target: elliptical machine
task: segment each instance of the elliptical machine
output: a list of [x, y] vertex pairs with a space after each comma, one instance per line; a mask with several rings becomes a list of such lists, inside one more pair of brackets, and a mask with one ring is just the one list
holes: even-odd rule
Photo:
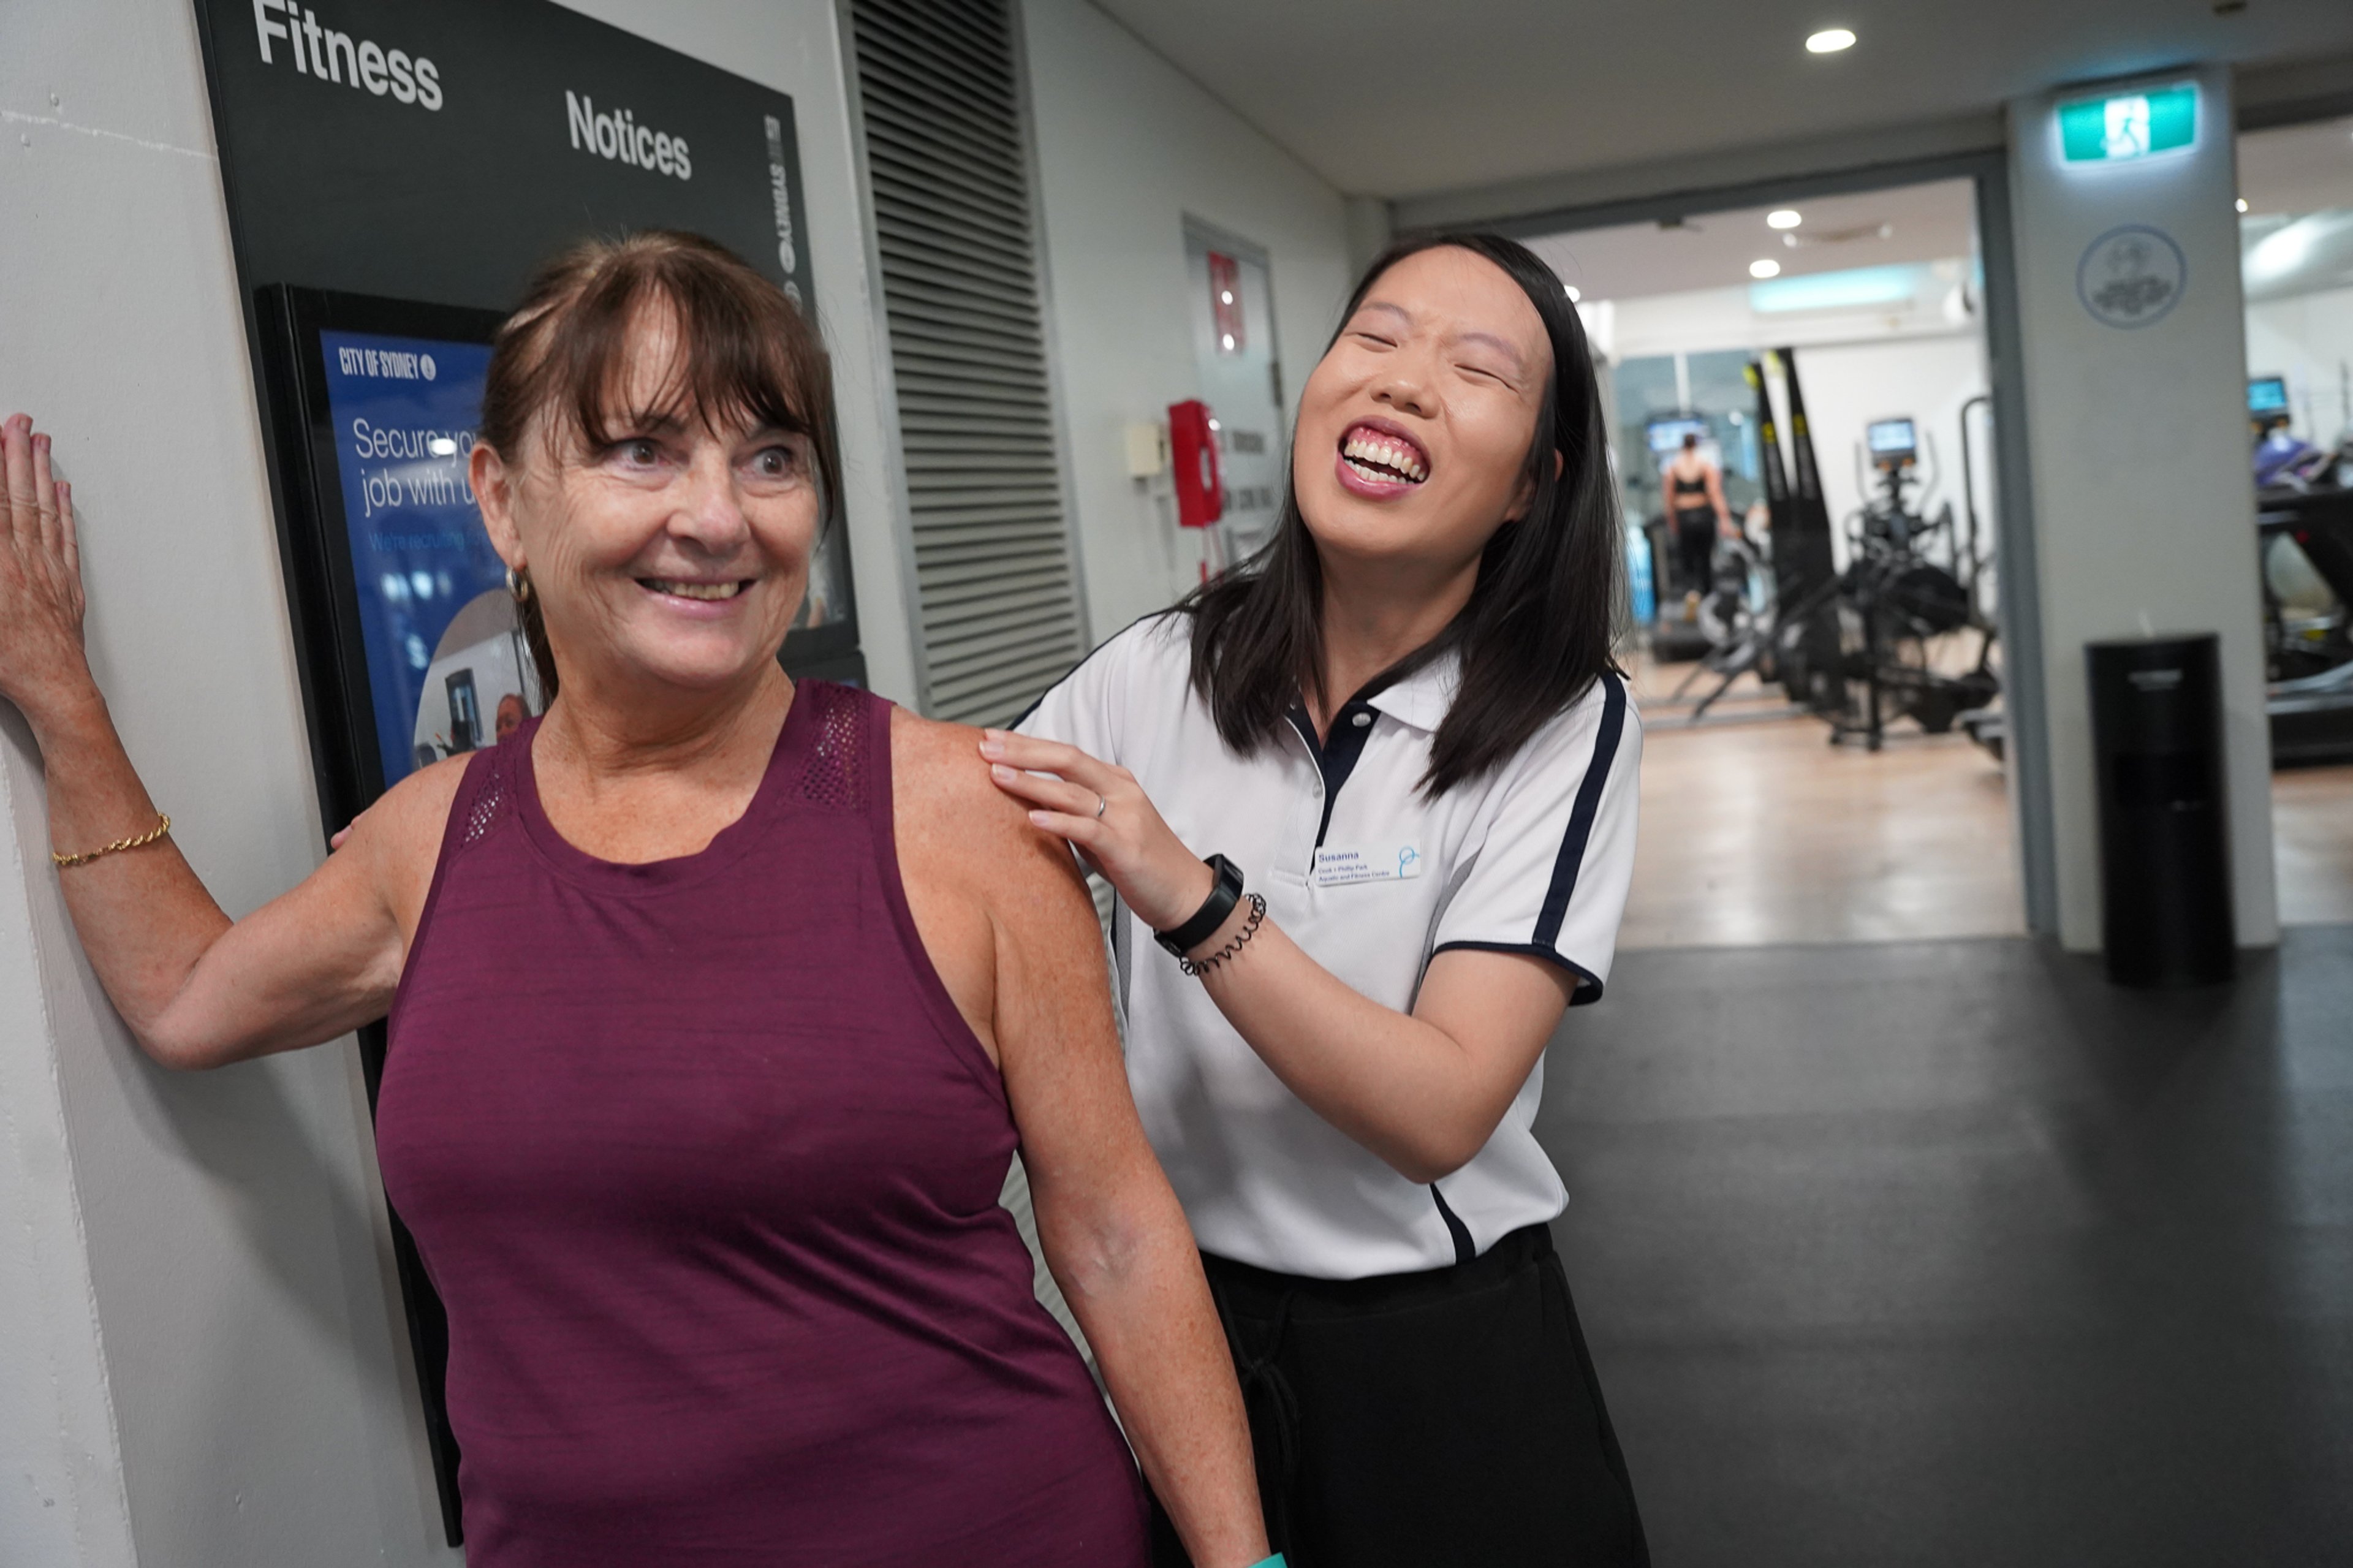
[[[1931, 520], [1914, 511], [1906, 491], [1917, 482], [1918, 436], [1915, 420], [1894, 418], [1873, 422], [1866, 430], [1866, 445], [1881, 489], [1856, 516], [1849, 536], [1849, 563], [1833, 584], [1839, 605], [1847, 700], [1831, 716], [1833, 745], [1859, 737], [1868, 751], [1881, 750], [1889, 722], [1908, 716], [1927, 734], [1947, 733], [1960, 715], [1982, 710], [2000, 692], [2000, 679], [1991, 668], [1994, 632], [1978, 606], [1975, 586], [1930, 557], [1926, 547], [1939, 535], [1947, 541], [1947, 560], [1976, 575], [1977, 564], [1959, 548], [1949, 502]], [[1976, 667], [1959, 675], [1943, 675], [1930, 665], [1926, 644], [1934, 637], [1975, 628], [1982, 637]]]

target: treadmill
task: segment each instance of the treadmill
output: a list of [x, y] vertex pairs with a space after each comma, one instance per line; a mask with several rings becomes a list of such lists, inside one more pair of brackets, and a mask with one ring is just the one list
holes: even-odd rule
[[2274, 764], [2353, 760], [2353, 488], [2302, 489], [2272, 485], [2259, 492], [2257, 526], [2261, 548], [2267, 556], [2274, 537], [2291, 537], [2339, 601], [2330, 626], [2291, 629], [2265, 575], [2263, 592], [2271, 679], [2267, 702]]

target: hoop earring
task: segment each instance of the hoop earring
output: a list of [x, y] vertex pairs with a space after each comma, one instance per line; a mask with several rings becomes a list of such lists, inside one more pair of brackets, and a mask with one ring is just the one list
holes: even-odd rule
[[506, 569], [505, 578], [507, 589], [512, 598], [519, 605], [526, 604], [531, 600], [533, 591], [527, 567], [521, 568], [511, 566]]

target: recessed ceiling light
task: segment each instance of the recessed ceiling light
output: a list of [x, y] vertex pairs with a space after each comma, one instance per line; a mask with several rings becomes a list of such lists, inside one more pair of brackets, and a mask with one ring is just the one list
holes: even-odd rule
[[1574, 285], [1565, 286], [1567, 299], [1573, 303], [1581, 300], [1581, 291]]
[[1766, 221], [1769, 227], [1778, 230], [1793, 229], [1800, 226], [1802, 219], [1800, 213], [1794, 209], [1784, 209], [1774, 210], [1767, 216]]
[[2240, 214], [2243, 214], [2249, 211], [2249, 203], [2242, 196], [2234, 202], [2235, 210]]
[[1822, 30], [1809, 37], [1805, 43], [1809, 52], [1822, 54], [1841, 51], [1853, 46], [1857, 36], [1851, 30], [1841, 27]]
[[1778, 261], [1770, 258], [1760, 258], [1751, 262], [1748, 269], [1751, 277], [1759, 279], [1770, 279], [1778, 275], [1782, 268]]

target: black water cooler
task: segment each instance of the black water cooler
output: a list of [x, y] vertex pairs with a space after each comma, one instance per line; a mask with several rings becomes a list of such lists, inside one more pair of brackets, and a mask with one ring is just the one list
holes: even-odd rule
[[2235, 950], [2218, 636], [2205, 635], [2090, 644], [2086, 647], [2101, 833], [2105, 962], [2112, 981], [2134, 986], [2188, 986], [2225, 982], [2235, 973]]

